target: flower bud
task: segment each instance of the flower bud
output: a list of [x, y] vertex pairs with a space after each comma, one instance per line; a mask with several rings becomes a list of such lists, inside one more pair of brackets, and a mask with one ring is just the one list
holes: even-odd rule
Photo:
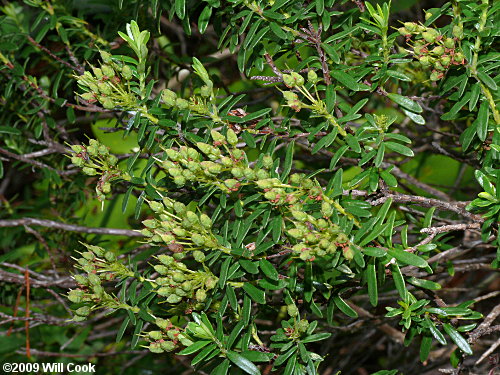
[[109, 251], [108, 251], [104, 254], [104, 258], [109, 262], [113, 262], [116, 261], [116, 256], [113, 252]]
[[162, 275], [166, 275], [169, 271], [169, 270], [166, 266], [162, 265], [155, 265], [154, 267], [155, 271]]
[[167, 352], [171, 352], [172, 351], [176, 348], [176, 344], [172, 341], [161, 341], [160, 344], [161, 349], [162, 349]]
[[450, 56], [442, 56], [439, 61], [440, 61], [441, 64], [446, 67], [451, 63], [451, 59]]
[[437, 55], [440, 56], [444, 54], [444, 48], [441, 46], [437, 46], [433, 48], [432, 52]]
[[422, 66], [426, 67], [431, 65], [431, 57], [430, 57], [426, 55], [419, 58], [419, 61]]
[[425, 12], [425, 19], [426, 21], [430, 19], [433, 15], [430, 11], [426, 11], [428, 12]]
[[299, 313], [299, 311], [295, 304], [289, 304], [291, 305], [287, 305], [287, 312], [289, 316], [294, 317], [298, 315]]
[[233, 189], [239, 186], [239, 181], [238, 181], [234, 179], [228, 179], [224, 181], [224, 185], [230, 189]]
[[324, 201], [323, 200], [321, 208], [321, 212], [324, 217], [330, 217], [333, 213], [333, 208], [330, 203]]
[[404, 24], [404, 28], [410, 33], [416, 31], [417, 27], [417, 25], [413, 22], [405, 22]]
[[201, 87], [200, 92], [201, 96], [205, 98], [206, 98], [210, 97], [212, 93], [212, 89], [209, 87], [205, 85]]
[[262, 158], [263, 167], [267, 169], [270, 169], [273, 165], [273, 158], [269, 155], [264, 155], [263, 160]]
[[75, 314], [79, 316], [84, 317], [88, 316], [90, 313], [90, 307], [86, 306], [85, 306], [78, 308], [75, 312]]
[[189, 102], [186, 100], [182, 98], [177, 98], [175, 104], [175, 106], [182, 110], [188, 109], [189, 105]]
[[165, 351], [161, 348], [161, 344], [158, 342], [151, 342], [148, 348], [150, 352], [157, 354], [163, 353]]
[[430, 76], [430, 80], [433, 81], [438, 81], [440, 79], [440, 75], [437, 71], [433, 71]]
[[99, 80], [103, 78], [103, 73], [101, 69], [96, 67], [92, 67], [93, 72], [95, 77]]
[[199, 246], [203, 246], [205, 241], [204, 237], [201, 234], [197, 233], [193, 233], [191, 237], [192, 242], [196, 245]]
[[299, 321], [297, 325], [297, 328], [299, 332], [304, 333], [306, 332], [309, 326], [309, 322], [307, 320], [303, 319]]
[[299, 73], [293, 72], [292, 71], [291, 75], [295, 82], [295, 85], [299, 87], [304, 85], [304, 79]]
[[288, 229], [288, 234], [293, 237], [293, 238], [298, 239], [302, 238], [304, 234], [303, 231], [297, 228], [293, 228], [289, 230]]
[[289, 88], [293, 88], [295, 84], [295, 80], [292, 76], [292, 75], [287, 74], [283, 74], [283, 81], [285, 85]]
[[285, 91], [283, 92], [283, 96], [287, 101], [291, 101], [299, 99], [298, 98], [297, 94], [291, 91]]
[[174, 275], [173, 273], [172, 278], [175, 282], [180, 283], [184, 281], [185, 281], [185, 275], [181, 272], [174, 272]]
[[300, 222], [303, 222], [307, 220], [308, 216], [305, 212], [301, 211], [292, 210], [291, 212], [294, 218]]
[[200, 222], [202, 226], [206, 229], [211, 229], [212, 225], [212, 221], [209, 216], [203, 213], [203, 214], [200, 215]]
[[161, 340], [163, 337], [163, 335], [161, 331], [152, 331], [148, 333], [149, 338], [156, 341], [159, 340]]
[[214, 277], [207, 278], [205, 282], [205, 287], [208, 289], [213, 289], [217, 285], [218, 279], [217, 277], [213, 276]]
[[104, 51], [100, 51], [100, 56], [104, 63], [109, 63], [113, 60], [111, 59], [112, 57], [110, 53]]
[[236, 178], [242, 178], [244, 174], [244, 170], [241, 168], [239, 167], [235, 167], [231, 169], [231, 174]]
[[122, 69], [121, 74], [124, 79], [128, 81], [132, 79], [133, 77], [133, 72], [132, 70], [128, 65], [124, 65]]
[[172, 304], [176, 304], [180, 302], [182, 299], [182, 297], [175, 294], [172, 294], [167, 297], [167, 302]]
[[68, 294], [68, 298], [71, 302], [75, 303], [79, 303], [82, 302], [84, 295], [85, 294], [83, 290], [77, 289], [75, 290], [71, 290]]
[[402, 27], [401, 27], [397, 29], [399, 30], [397, 31], [401, 34], [399, 35], [405, 36], [409, 34], [410, 34], [408, 30], [406, 28]]
[[84, 163], [84, 160], [81, 158], [77, 156], [72, 156], [71, 159], [72, 164], [73, 164], [78, 167], [83, 167]]
[[115, 104], [113, 100], [111, 98], [107, 97], [102, 97], [101, 96], [100, 101], [102, 105], [105, 109], [113, 109], [115, 108]]
[[97, 173], [96, 169], [91, 167], [84, 167], [82, 170], [83, 173], [87, 175], [92, 176], [96, 175]]
[[445, 39], [444, 39], [443, 43], [445, 47], [449, 49], [453, 49], [455, 46], [454, 40], [451, 38], [447, 38]]
[[162, 92], [161, 97], [164, 103], [169, 106], [174, 106], [176, 102], [177, 97], [176, 93], [171, 90], [167, 89], [164, 89]]
[[104, 182], [106, 183], [102, 184], [101, 189], [104, 194], [106, 194], [110, 193], [111, 189], [111, 186], [109, 182]]
[[226, 142], [226, 138], [220, 133], [214, 130], [211, 130], [211, 134], [212, 138], [215, 142], [217, 142], [225, 144]]
[[463, 26], [461, 25], [454, 25], [452, 31], [453, 36], [459, 39], [462, 39], [464, 35], [463, 30]]
[[157, 290], [157, 294], [163, 297], [167, 297], [172, 294], [172, 289], [170, 287], [166, 286], [164, 287], [162, 287]]
[[229, 128], [227, 131], [226, 135], [228, 143], [233, 146], [235, 146], [238, 142], [238, 137], [234, 131], [233, 129]]
[[106, 77], [111, 78], [115, 76], [115, 72], [113, 68], [111, 66], [107, 65], [102, 65], [101, 70], [102, 68], [102, 72]]
[[429, 43], [433, 43], [436, 41], [436, 37], [437, 37], [439, 33], [434, 29], [427, 29], [429, 30], [422, 33], [422, 37]]
[[196, 292], [195, 296], [197, 301], [200, 302], [204, 302], [206, 300], [207, 296], [206, 291], [202, 289], [198, 289]]
[[83, 285], [88, 285], [88, 280], [85, 276], [81, 275], [74, 275], [73, 277], [78, 284]]
[[458, 63], [463, 63], [465, 58], [464, 54], [462, 52], [458, 52], [453, 56], [453, 60]]
[[[224, 167], [229, 167], [233, 166], [234, 162], [231, 159], [231, 158], [225, 156], [221, 158], [221, 162]], [[229, 136], [228, 134], [228, 143], [229, 141]]]
[[307, 76], [308, 82], [314, 84], [318, 82], [318, 78], [317, 73], [313, 70], [310, 69], [308, 72]]
[[196, 261], [200, 263], [204, 261], [205, 260], [205, 256], [203, 252], [198, 250], [196, 250], [193, 252], [193, 256], [195, 260]]
[[80, 95], [80, 96], [83, 100], [87, 101], [91, 101], [95, 99], [95, 97], [93, 93], [87, 92]]

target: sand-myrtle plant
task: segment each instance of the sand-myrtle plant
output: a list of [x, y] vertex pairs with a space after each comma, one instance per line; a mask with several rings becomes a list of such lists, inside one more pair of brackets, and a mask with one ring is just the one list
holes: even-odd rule
[[[102, 144], [92, 139], [88, 145], [73, 146], [72, 162], [86, 175], [99, 177], [97, 184], [98, 199], [111, 195], [111, 181], [122, 186], [124, 212], [132, 195], [137, 198], [135, 213], [142, 247], [131, 258], [90, 244], [77, 260], [76, 288], [68, 293], [77, 321], [85, 320], [94, 310], [105, 309], [124, 317], [118, 340], [123, 338], [129, 324], [135, 326], [131, 346], [141, 345], [154, 353], [174, 352], [191, 357], [194, 368], [211, 374], [262, 374], [261, 370], [286, 374], [320, 374], [328, 353], [316, 342], [331, 343], [346, 326], [372, 322], [376, 330], [382, 326], [403, 342], [390, 323], [405, 333], [404, 345], [417, 342], [422, 362], [426, 362], [434, 345], [456, 345], [450, 361], [458, 367], [465, 356], [472, 354], [475, 323], [461, 322], [481, 318], [473, 300], [448, 305], [437, 293], [455, 271], [452, 259], [443, 267], [441, 258], [463, 245], [459, 233], [482, 231], [482, 241], [487, 249], [498, 247], [500, 121], [494, 60], [491, 6], [484, 0], [479, 7], [463, 7], [466, 0], [427, 10], [420, 22], [391, 20], [391, 3], [344, 2], [338, 8], [334, 1], [298, 2], [234, 2], [242, 11], [229, 20], [219, 46], [237, 52], [236, 62], [242, 73], [268, 72], [269, 76], [252, 76], [254, 82], [275, 98], [269, 106], [259, 98], [244, 106], [241, 95], [233, 95], [204, 59], [194, 58], [182, 66], [191, 72], [182, 84], [158, 84], [147, 66], [149, 34], [132, 21], [120, 35], [135, 54], [135, 59], [100, 51], [102, 62], [77, 77], [80, 98], [104, 111], [120, 112], [126, 134], [136, 131], [139, 150], [122, 163]], [[419, 180], [411, 170], [425, 159], [430, 149], [474, 167], [476, 177], [483, 190], [473, 202], [458, 202], [457, 187], [447, 188]], [[498, 267], [498, 255], [490, 252], [488, 258]], [[435, 22], [441, 17], [448, 20], [453, 15], [452, 23]], [[174, 14], [182, 13], [177, 3]]]

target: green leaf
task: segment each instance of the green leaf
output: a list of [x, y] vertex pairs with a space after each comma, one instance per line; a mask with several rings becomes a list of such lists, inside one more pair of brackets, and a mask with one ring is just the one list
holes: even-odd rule
[[491, 89], [495, 91], [499, 88], [498, 87], [495, 81], [487, 74], [483, 71], [478, 71], [477, 75], [480, 80], [487, 86]]
[[410, 157], [413, 157], [414, 155], [413, 151], [409, 148], [408, 147], [398, 143], [387, 141], [389, 142], [384, 142], [385, 147], [400, 154]]
[[179, 19], [183, 20], [185, 17], [185, 11], [186, 1], [184, 0], [175, 0], [175, 12]]
[[354, 91], [365, 91], [370, 89], [369, 86], [363, 84], [359, 84], [353, 77], [348, 74], [344, 72], [339, 70], [334, 70], [336, 71], [331, 72], [331, 76], [338, 81], [347, 88]]
[[227, 345], [226, 343], [226, 348], [231, 348], [236, 339], [238, 338], [241, 332], [245, 325], [244, 321], [239, 321], [236, 325], [231, 332], [231, 333], [228, 338]]
[[0, 126], [0, 134], [2, 133], [7, 134], [20, 135], [22, 134], [21, 130], [18, 129], [10, 126]]
[[271, 22], [269, 25], [271, 30], [272, 30], [275, 35], [282, 39], [287, 39], [287, 35], [285, 31], [276, 23], [275, 22]]
[[357, 318], [358, 316], [357, 312], [350, 307], [340, 296], [341, 295], [333, 295], [333, 299], [335, 304], [339, 309], [341, 311], [346, 315], [352, 318]]
[[403, 112], [414, 122], [420, 125], [425, 125], [426, 122], [424, 118], [420, 115], [412, 112], [405, 109], [403, 109]]
[[332, 158], [330, 162], [329, 168], [332, 169], [336, 166], [337, 163], [346, 151], [347, 151], [348, 147], [347, 145], [343, 145], [336, 151]]
[[385, 146], [383, 142], [378, 149], [377, 152], [377, 154], [374, 160], [374, 166], [378, 169], [383, 161], [385, 150]]
[[324, 137], [319, 140], [315, 145], [310, 153], [314, 154], [321, 150], [322, 148], [327, 147], [334, 142], [335, 139], [337, 135], [337, 128], [334, 128], [331, 132]]
[[390, 256], [403, 263], [421, 268], [425, 268], [428, 267], [428, 263], [423, 259], [420, 257], [412, 253], [410, 253], [400, 249], [388, 249], [388, 251], [387, 251]]
[[227, 359], [226, 359], [221, 363], [212, 371], [210, 375], [227, 375], [230, 365], [230, 361]]
[[476, 124], [476, 130], [478, 137], [481, 141], [485, 141], [487, 137], [488, 131], [489, 106], [489, 105], [487, 101], [483, 101], [480, 106], [476, 120], [474, 121]]
[[368, 263], [366, 271], [366, 277], [368, 285], [368, 289], [369, 299], [372, 306], [377, 306], [378, 302], [378, 293], [377, 282], [375, 262], [374, 260], [373, 260]]
[[118, 331], [116, 338], [116, 343], [120, 342], [128, 325], [130, 321], [129, 317], [127, 315], [123, 321]]
[[212, 342], [207, 340], [201, 340], [203, 341], [198, 341], [193, 343], [193, 344], [188, 347], [187, 347], [178, 353], [180, 355], [189, 355], [194, 353], [197, 352], [210, 343]]
[[203, 34], [205, 31], [208, 25], [212, 13], [212, 9], [213, 9], [211, 5], [207, 5], [203, 10], [200, 15], [198, 19], [198, 28], [200, 33]]
[[450, 337], [455, 344], [465, 353], [469, 355], [473, 354], [472, 350], [470, 346], [463, 336], [458, 333], [449, 323], [445, 323], [444, 322], [443, 327], [445, 331]]
[[402, 95], [391, 93], [387, 93], [387, 97], [404, 108], [416, 113], [422, 113], [423, 111], [422, 107], [416, 102], [412, 100], [405, 96], [400, 96]]
[[241, 355], [237, 353], [232, 351], [228, 351], [226, 354], [227, 358], [242, 370], [246, 373], [252, 375], [260, 375], [260, 372], [258, 368], [251, 362], [247, 359]]
[[396, 263], [392, 263], [394, 264], [391, 264], [391, 271], [393, 279], [394, 282], [400, 296], [403, 301], [407, 301], [408, 293], [406, 288], [404, 279], [399, 267]]
[[418, 287], [431, 290], [439, 290], [441, 289], [441, 285], [435, 282], [429, 280], [414, 278], [416, 277], [411, 277], [407, 279], [408, 282]]
[[216, 344], [212, 343], [207, 346], [199, 353], [194, 357], [191, 363], [192, 366], [194, 366], [199, 363], [209, 355], [213, 350], [217, 348]]
[[424, 335], [421, 342], [420, 349], [420, 361], [424, 363], [427, 359], [429, 355], [432, 345], [432, 337], [430, 336]]
[[407, 81], [411, 81], [411, 78], [405, 74], [401, 72], [393, 70], [387, 70], [386, 73], [388, 76], [394, 78], [398, 80]]
[[228, 272], [232, 259], [231, 257], [227, 257], [223, 263], [222, 262], [219, 278], [219, 286], [220, 288], [224, 288], [228, 276]]
[[428, 315], [425, 315], [424, 318], [428, 325], [431, 333], [434, 337], [440, 344], [445, 345], [447, 344], [446, 340], [444, 336], [439, 330], [434, 323], [429, 317]]
[[296, 141], [292, 140], [287, 147], [284, 164], [283, 166], [283, 170], [281, 174], [281, 181], [285, 181], [290, 171], [292, 166], [294, 150], [295, 142]]
[[316, 334], [308, 336], [302, 340], [300, 341], [303, 343], [315, 342], [327, 339], [328, 338], [331, 336], [331, 333], [319, 333], [317, 334]]
[[321, 16], [323, 13], [325, 7], [324, 0], [315, 0], [316, 10], [317, 14]]
[[265, 259], [261, 259], [259, 263], [261, 269], [266, 276], [273, 280], [279, 280], [279, 275], [272, 263]]
[[248, 295], [256, 302], [260, 304], [265, 304], [266, 302], [265, 296], [265, 292], [262, 290], [256, 287], [248, 282], [244, 282], [243, 288]]

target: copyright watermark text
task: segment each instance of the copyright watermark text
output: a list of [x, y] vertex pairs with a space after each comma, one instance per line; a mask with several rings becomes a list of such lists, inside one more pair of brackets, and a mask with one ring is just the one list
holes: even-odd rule
[[82, 373], [96, 373], [95, 365], [90, 363], [83, 364], [67, 363], [69, 364], [56, 362], [52, 363], [26, 363], [21, 362], [17, 363], [4, 363], [2, 366], [2, 370], [6, 373], [71, 373], [75, 372]]

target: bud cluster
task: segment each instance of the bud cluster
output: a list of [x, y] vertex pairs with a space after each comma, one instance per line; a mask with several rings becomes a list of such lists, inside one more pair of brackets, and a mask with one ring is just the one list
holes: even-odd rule
[[146, 228], [140, 231], [147, 238], [149, 242], [160, 244], [166, 244], [168, 249], [179, 257], [182, 257], [185, 251], [192, 251], [196, 261], [202, 263], [204, 260], [204, 254], [199, 250], [221, 249], [221, 247], [211, 230], [212, 226], [212, 221], [209, 216], [203, 213], [197, 214], [182, 203], [169, 198], [165, 197], [162, 203], [154, 201], [149, 202], [150, 207], [158, 215], [158, 219], [150, 219], [142, 221]]
[[454, 65], [465, 65], [465, 59], [464, 55], [457, 44], [461, 38], [455, 25], [453, 32], [454, 37], [442, 36], [438, 30], [411, 22], [405, 22], [403, 27], [398, 29], [401, 35], [406, 36], [408, 42], [413, 35], [417, 38], [413, 45], [413, 53], [423, 67], [429, 67], [433, 69], [430, 78], [433, 82], [441, 79], [444, 75], [445, 71]]
[[161, 329], [148, 332], [145, 336], [147, 341], [151, 343], [146, 347], [153, 353], [157, 353], [170, 352], [179, 348], [181, 345], [186, 347], [192, 344], [192, 342], [180, 328], [173, 325], [170, 319], [156, 318], [154, 323]]
[[263, 158], [263, 168], [256, 167], [250, 168], [247, 159], [245, 151], [237, 148], [238, 138], [236, 134], [232, 129], [228, 129], [226, 136], [213, 130], [211, 132], [213, 143], [197, 142], [197, 150], [190, 147], [182, 146], [177, 150], [172, 148], [165, 150], [166, 157], [164, 161], [158, 160], [159, 164], [168, 174], [177, 186], [182, 187], [189, 183], [198, 186], [203, 185], [215, 186], [225, 193], [237, 192], [243, 184], [248, 184], [271, 177], [268, 171], [272, 166], [273, 159], [269, 156]]
[[80, 85], [86, 92], [80, 95], [82, 99], [90, 103], [98, 102], [106, 109], [113, 109], [119, 107], [126, 110], [133, 109], [137, 106], [138, 100], [131, 87], [137, 84], [133, 81], [134, 73], [130, 66], [115, 59], [107, 52], [100, 51], [102, 62], [99, 67], [92, 66], [92, 73], [86, 70], [83, 75], [75, 77]]
[[202, 303], [206, 300], [208, 291], [215, 288], [219, 279], [211, 273], [206, 267], [204, 271], [195, 271], [188, 269], [185, 264], [171, 256], [163, 254], [156, 258], [161, 262], [153, 267], [160, 276], [153, 281], [159, 288], [155, 291], [160, 297], [165, 298], [167, 303], [173, 304], [177, 304], [184, 300], [195, 308], [203, 308], [203, 305], [198, 306], [198, 303]]
[[161, 98], [164, 104], [169, 108], [180, 110], [190, 110], [190, 112], [202, 116], [208, 116], [216, 123], [223, 123], [223, 122], [218, 115], [218, 111], [215, 104], [212, 100], [214, 97], [213, 86], [205, 85], [200, 88], [199, 95], [194, 95], [188, 100], [177, 96], [175, 92], [169, 89], [162, 90], [161, 94]]
[[82, 145], [72, 145], [71, 148], [74, 154], [70, 157], [73, 164], [81, 168], [83, 173], [89, 176], [93, 176], [100, 175], [96, 188], [97, 198], [101, 201], [105, 200], [105, 195], [111, 192], [111, 181], [118, 179], [130, 180], [130, 176], [126, 173], [119, 169], [117, 165], [118, 161], [117, 157], [109, 152], [109, 148], [96, 140], [91, 139], [88, 146]]
[[[78, 274], [73, 276], [78, 285], [77, 289], [70, 290], [68, 294], [68, 298], [71, 302], [79, 304], [84, 303], [107, 308], [118, 308], [135, 309], [120, 302], [115, 298], [106, 292], [102, 284], [117, 278], [123, 278], [133, 276], [133, 272], [127, 269], [122, 263], [118, 262], [115, 254], [98, 246], [83, 244], [88, 250], [84, 252], [79, 252], [82, 258], [75, 258], [78, 264], [76, 267], [84, 271], [86, 274]], [[78, 321], [83, 321], [90, 314], [91, 308], [86, 305], [76, 310], [73, 320]]]

